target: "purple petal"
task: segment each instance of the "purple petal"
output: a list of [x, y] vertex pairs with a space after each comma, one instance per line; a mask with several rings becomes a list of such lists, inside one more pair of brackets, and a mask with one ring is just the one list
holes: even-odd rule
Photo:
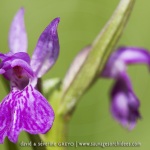
[[18, 139], [19, 133], [22, 131], [26, 131], [32, 134], [43, 134], [47, 132], [52, 126], [54, 119], [54, 113], [52, 108], [44, 97], [36, 90], [30, 85], [28, 85], [24, 90], [20, 91], [13, 91], [7, 96], [4, 99], [0, 105], [0, 143], [3, 143], [6, 136], [8, 136], [8, 139], [12, 142], [16, 143]]
[[26, 52], [27, 50], [27, 36], [25, 27], [24, 22], [24, 10], [22, 7], [16, 14], [12, 22], [9, 33], [9, 45], [10, 51], [14, 53], [21, 52]]
[[3, 60], [6, 58], [5, 54], [0, 53], [0, 59]]
[[37, 77], [41, 77], [44, 74], [53, 66], [57, 59], [59, 52], [59, 42], [57, 32], [57, 27], [60, 20], [59, 18], [56, 18], [48, 25], [41, 35], [39, 39], [32, 57], [31, 64], [32, 68], [37, 76]]
[[2, 57], [4, 58], [0, 65], [0, 72], [2, 75], [3, 73], [5, 77], [10, 80], [12, 77], [13, 79], [12, 69], [17, 66], [21, 67], [23, 69], [22, 72], [18, 72], [22, 74], [18, 74], [19, 76], [24, 74], [25, 76], [25, 74], [30, 77], [33, 77], [34, 75], [34, 74], [29, 64], [30, 63], [30, 59], [27, 53], [21, 52], [18, 53], [13, 54], [15, 55], [9, 53], [8, 55], [6, 54]]
[[138, 63], [150, 64], [150, 55], [149, 51], [143, 48], [135, 47], [122, 47], [118, 49], [115, 54], [117, 58], [121, 60], [127, 64]]
[[24, 52], [19, 52], [14, 54], [10, 52], [6, 54], [0, 54], [0, 59], [4, 62], [9, 61], [7, 60], [21, 59], [25, 61], [29, 64], [30, 64], [30, 58], [28, 54]]
[[17, 58], [21, 59], [25, 61], [29, 64], [30, 64], [30, 58], [28, 54], [23, 52], [17, 52], [19, 53], [15, 53], [13, 56]]
[[130, 47], [122, 47], [120, 48], [111, 55], [106, 65], [102, 74], [103, 77], [114, 77], [119, 76], [117, 75], [125, 71], [126, 69], [126, 65], [128, 64], [141, 63], [145, 64], [150, 65], [150, 53], [146, 50], [142, 48]]
[[0, 54], [0, 60], [3, 61], [3, 60], [8, 58], [9, 57], [13, 56], [14, 54], [11, 52], [9, 52], [5, 54], [1, 53]]
[[113, 117], [125, 127], [126, 127], [131, 130], [132, 129], [135, 127], [137, 119], [138, 119], [140, 118], [140, 114], [138, 109], [139, 109], [140, 104], [138, 99], [134, 93], [132, 89], [130, 81], [127, 75], [125, 74], [121, 74], [123, 75], [119, 77], [115, 83], [115, 85], [113, 87], [111, 94], [111, 110]]

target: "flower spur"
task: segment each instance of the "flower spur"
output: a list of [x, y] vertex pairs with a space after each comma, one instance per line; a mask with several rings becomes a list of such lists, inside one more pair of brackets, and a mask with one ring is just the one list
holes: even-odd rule
[[48, 71], [53, 65], [56, 61], [59, 53], [59, 43], [57, 31], [57, 26], [59, 22], [59, 18], [54, 19], [46, 28], [40, 36], [30, 62], [30, 56], [27, 53], [27, 37], [25, 29], [24, 20], [24, 10], [22, 7], [17, 13], [14, 18], [11, 25], [9, 35], [9, 44], [10, 52], [6, 54], [0, 53], [0, 57], [1, 61], [0, 66], [0, 72], [4, 77], [10, 81], [10, 91], [8, 95], [4, 98], [0, 104], [0, 143], [3, 143], [6, 135], [10, 141], [16, 143], [18, 139], [19, 133], [24, 130], [32, 134], [43, 134], [50, 130], [52, 126], [54, 119], [54, 112], [52, 108], [44, 96], [38, 91], [36, 87], [38, 79]]

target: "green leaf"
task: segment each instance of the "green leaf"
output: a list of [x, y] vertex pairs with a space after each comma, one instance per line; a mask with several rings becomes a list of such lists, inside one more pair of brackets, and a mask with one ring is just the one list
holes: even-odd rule
[[112, 52], [117, 42], [120, 37], [127, 22], [133, 6], [135, 0], [121, 0], [120, 3], [116, 9], [116, 10], [108, 22], [100, 33], [92, 44], [89, 52], [85, 59], [80, 66], [76, 72], [72, 75], [71, 80], [69, 84], [67, 87], [63, 87], [64, 89], [62, 95], [63, 95], [59, 111], [60, 114], [65, 115], [71, 113], [73, 109], [77, 104], [79, 100], [80, 97], [85, 93], [88, 88], [90, 88], [93, 83], [97, 80], [99, 75], [103, 69], [107, 60]]

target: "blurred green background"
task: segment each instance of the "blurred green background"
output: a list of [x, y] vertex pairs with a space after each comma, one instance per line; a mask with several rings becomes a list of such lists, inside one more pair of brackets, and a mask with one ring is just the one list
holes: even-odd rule
[[[37, 41], [40, 34], [53, 18], [60, 17], [61, 19], [58, 30], [60, 43], [60, 54], [57, 62], [50, 72], [46, 74], [43, 78], [44, 79], [59, 77], [63, 78], [70, 64], [75, 56], [82, 48], [91, 43], [110, 17], [118, 4], [119, 0], [46, 0], [1, 0], [0, 5], [0, 48], [1, 52], [6, 53], [8, 50], [8, 45], [7, 43], [9, 27], [13, 17], [20, 7], [24, 7], [26, 12], [25, 15], [25, 20], [28, 37], [28, 51], [31, 56]], [[69, 134], [68, 141], [72, 142], [76, 141], [81, 142], [111, 142], [115, 141], [134, 142], [141, 142], [141, 147], [136, 147], [131, 149], [146, 150], [150, 145], [150, 114], [150, 80], [148, 67], [141, 65], [133, 66], [128, 67], [128, 72], [131, 78], [135, 92], [139, 98], [141, 102], [140, 110], [142, 115], [142, 119], [138, 121], [136, 128], [131, 132], [121, 127], [112, 117], [109, 111], [109, 92], [113, 82], [112, 80], [100, 79], [83, 97], [77, 108], [69, 125]], [[149, 18], [150, 10], [150, 0], [137, 0], [134, 7], [132, 14], [125, 30], [117, 46], [123, 45], [144, 47], [150, 49], [150, 22]], [[0, 99], [3, 99], [6, 93], [2, 83], [0, 83]], [[18, 143], [18, 146], [21, 141], [28, 141], [28, 138], [25, 133], [21, 133]], [[6, 145], [0, 145], [0, 149], [6, 150]], [[130, 150], [132, 147], [121, 147], [120, 149]], [[19, 147], [19, 149], [32, 149], [29, 147]], [[115, 150], [117, 147], [108, 147], [107, 149]], [[98, 149], [96, 148], [86, 148], [82, 147], [79, 149]], [[74, 148], [69, 147], [69, 150]]]

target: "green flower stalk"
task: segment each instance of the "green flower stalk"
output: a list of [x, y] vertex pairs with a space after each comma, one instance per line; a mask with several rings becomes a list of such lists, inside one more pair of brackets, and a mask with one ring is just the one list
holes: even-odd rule
[[[66, 89], [63, 91], [63, 95], [60, 108], [59, 111], [60, 114], [65, 115], [69, 114], [74, 108], [77, 104], [82, 95], [86, 92], [89, 87], [96, 81], [98, 76], [103, 69], [107, 60], [114, 49], [115, 46], [120, 37], [127, 22], [131, 13], [134, 2], [134, 0], [121, 0], [116, 10], [106, 25], [100, 33], [92, 44], [91, 43], [90, 51], [86, 56], [83, 61], [81, 65], [80, 63], [80, 69], [78, 66], [78, 71], [76, 71], [76, 74], [74, 74], [71, 80], [69, 84], [67, 83], [67, 87], [65, 87], [66, 83], [65, 82], [63, 88]], [[64, 81], [66, 82], [68, 81], [66, 80]]]

